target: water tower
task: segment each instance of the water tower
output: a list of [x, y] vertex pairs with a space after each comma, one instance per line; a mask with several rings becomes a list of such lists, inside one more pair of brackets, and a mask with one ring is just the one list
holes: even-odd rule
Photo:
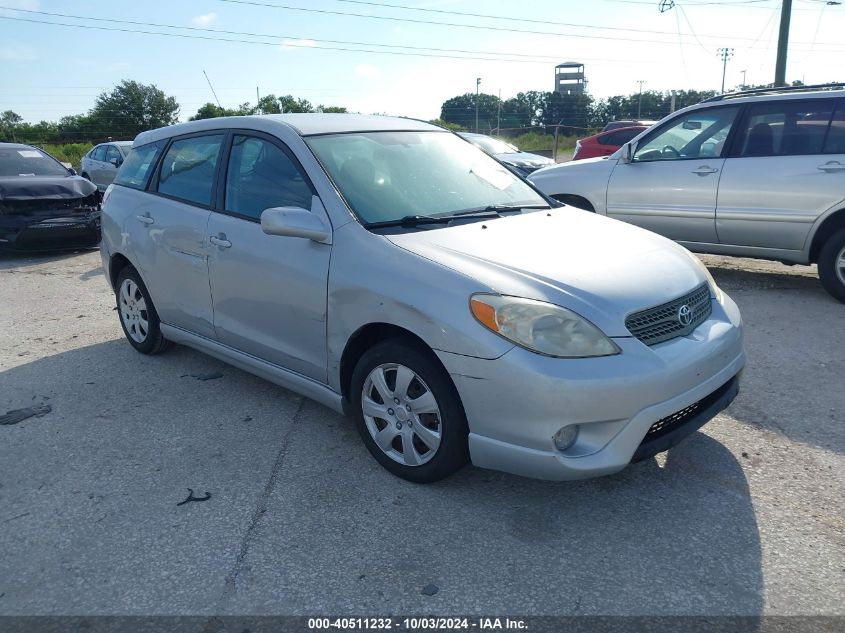
[[562, 95], [580, 95], [584, 94], [586, 85], [585, 72], [585, 68], [584, 64], [577, 62], [567, 62], [559, 64], [555, 68], [555, 86], [554, 91]]

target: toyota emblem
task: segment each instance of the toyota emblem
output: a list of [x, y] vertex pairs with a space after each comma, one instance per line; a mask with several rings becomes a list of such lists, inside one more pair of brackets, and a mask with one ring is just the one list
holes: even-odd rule
[[680, 324], [684, 326], [690, 325], [692, 318], [692, 310], [688, 305], [684, 304], [678, 309], [677, 318]]

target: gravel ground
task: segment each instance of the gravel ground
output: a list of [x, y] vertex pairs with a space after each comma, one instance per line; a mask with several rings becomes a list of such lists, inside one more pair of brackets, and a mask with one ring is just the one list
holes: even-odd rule
[[[358, 614], [415, 613], [844, 615], [845, 559], [845, 426], [845, 307], [824, 294], [813, 268], [717, 257], [703, 257], [724, 289], [740, 304], [745, 321], [749, 362], [740, 396], [728, 410], [672, 451], [603, 479], [574, 483], [549, 483], [471, 468], [433, 486], [417, 486], [392, 477], [367, 454], [349, 421], [314, 403], [182, 346], [152, 359], [135, 353], [123, 338], [96, 252], [0, 260], [0, 412], [38, 406], [43, 415], [0, 427], [0, 614]], [[182, 504], [190, 489], [208, 501]], [[223, 377], [202, 381], [194, 376], [217, 372]]]

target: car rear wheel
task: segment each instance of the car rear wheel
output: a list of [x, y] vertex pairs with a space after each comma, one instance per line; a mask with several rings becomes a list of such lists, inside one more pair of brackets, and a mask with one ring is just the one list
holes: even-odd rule
[[356, 424], [366, 447], [379, 463], [394, 475], [418, 483], [430, 483], [451, 475], [468, 462], [466, 419], [456, 389], [446, 373], [428, 351], [395, 338], [378, 344], [362, 355], [353, 373], [351, 384], [351, 397]]
[[130, 265], [123, 268], [118, 277], [116, 294], [117, 308], [120, 318], [121, 325], [128, 341], [138, 351], [144, 354], [157, 354], [163, 352], [169, 347], [169, 343], [161, 333], [159, 318], [148, 292], [136, 269]]
[[831, 235], [823, 245], [818, 257], [818, 272], [822, 285], [835, 299], [845, 303], [845, 228]]

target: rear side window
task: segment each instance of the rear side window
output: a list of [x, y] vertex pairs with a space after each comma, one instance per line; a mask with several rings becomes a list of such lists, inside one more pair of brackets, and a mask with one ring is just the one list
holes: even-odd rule
[[93, 160], [104, 161], [105, 159], [105, 146], [101, 145], [93, 149], [90, 156]]
[[237, 135], [233, 140], [226, 179], [225, 210], [252, 219], [258, 220], [265, 209], [275, 207], [292, 206], [310, 209], [311, 205], [312, 191], [299, 169], [283, 150], [274, 144], [263, 139]]
[[137, 189], [144, 189], [146, 185], [151, 169], [165, 144], [164, 140], [135, 148], [129, 154], [115, 177], [114, 183]]
[[224, 134], [216, 134], [174, 140], [162, 159], [157, 192], [188, 202], [210, 207], [216, 165], [219, 157]]
[[817, 99], [809, 101], [788, 101], [772, 102], [751, 106], [748, 116], [741, 131], [739, 156], [746, 157], [808, 155], [821, 153], [831, 118], [833, 107], [833, 101], [828, 99]]
[[823, 151], [826, 154], [845, 154], [845, 102], [840, 102], [830, 124], [826, 140]]
[[105, 160], [110, 163], [116, 160], [119, 165], [123, 159], [118, 150], [116, 146], [108, 146]]

